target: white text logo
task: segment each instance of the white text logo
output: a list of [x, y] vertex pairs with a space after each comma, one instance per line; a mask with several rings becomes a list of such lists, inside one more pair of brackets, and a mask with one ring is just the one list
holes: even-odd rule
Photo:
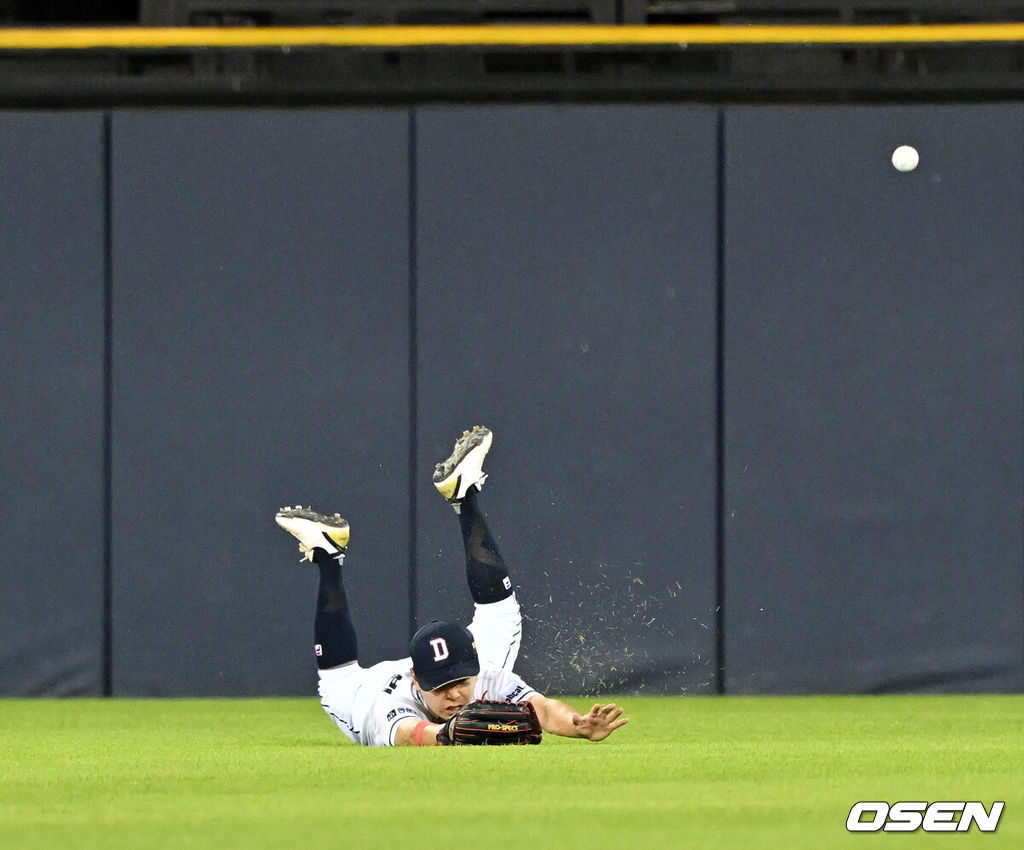
[[437, 663], [448, 658], [450, 653], [446, 642], [444, 638], [439, 637], [430, 640], [430, 644], [434, 651], [434, 659]]
[[948, 801], [925, 802], [911, 801], [897, 802], [891, 805], [883, 801], [864, 801], [853, 804], [845, 826], [849, 832], [863, 832], [890, 831], [911, 832], [921, 829], [926, 832], [967, 832], [973, 822], [981, 832], [995, 832], [1005, 804], [1001, 801], [994, 801], [988, 811], [982, 802]]

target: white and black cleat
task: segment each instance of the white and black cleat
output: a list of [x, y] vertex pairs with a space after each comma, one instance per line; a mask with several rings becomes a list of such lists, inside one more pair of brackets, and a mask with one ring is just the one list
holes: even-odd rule
[[306, 560], [313, 561], [313, 549], [322, 548], [332, 556], [340, 560], [345, 556], [350, 537], [350, 527], [348, 522], [337, 513], [332, 516], [321, 515], [310, 508], [296, 507], [281, 508], [275, 516], [276, 523], [299, 540], [300, 548]]
[[470, 430], [465, 432], [457, 439], [452, 453], [447, 459], [436, 465], [433, 475], [434, 486], [448, 502], [457, 506], [466, 495], [471, 487], [481, 488], [488, 475], [482, 471], [482, 465], [492, 443], [493, 435], [488, 428], [481, 426], [475, 426]]

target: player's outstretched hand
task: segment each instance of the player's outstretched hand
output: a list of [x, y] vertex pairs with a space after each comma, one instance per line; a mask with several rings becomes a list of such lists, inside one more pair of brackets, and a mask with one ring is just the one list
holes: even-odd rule
[[572, 722], [579, 736], [594, 741], [599, 741], [609, 736], [612, 732], [628, 723], [628, 718], [621, 717], [623, 709], [613, 703], [603, 706], [595, 704], [587, 715], [573, 713]]

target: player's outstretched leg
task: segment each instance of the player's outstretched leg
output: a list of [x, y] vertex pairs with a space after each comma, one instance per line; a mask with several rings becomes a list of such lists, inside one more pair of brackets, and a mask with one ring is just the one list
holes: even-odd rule
[[500, 601], [512, 595], [512, 587], [506, 567], [477, 502], [477, 496], [487, 476], [481, 467], [493, 441], [492, 431], [478, 424], [462, 434], [456, 441], [451, 455], [436, 465], [433, 477], [434, 485], [459, 515], [466, 556], [467, 581], [475, 604], [488, 604]]
[[320, 574], [314, 630], [316, 658], [319, 670], [326, 670], [356, 661], [358, 654], [358, 642], [341, 576], [341, 565], [346, 554], [350, 536], [349, 523], [338, 514], [329, 517], [301, 507], [280, 509], [275, 517], [276, 523], [297, 538], [304, 558], [316, 564]]
[[489, 529], [484, 515], [478, 504], [478, 489], [471, 488], [462, 501], [459, 517], [465, 552], [467, 581], [474, 603], [487, 604], [498, 602], [511, 596], [513, 592], [508, 570]]
[[434, 486], [457, 511], [464, 545], [467, 583], [475, 605], [475, 615], [468, 627], [476, 637], [480, 662], [511, 670], [518, 653], [522, 633], [520, 610], [514, 594], [508, 570], [478, 502], [478, 495], [486, 477], [482, 465], [492, 442], [492, 433], [486, 428], [477, 425], [457, 439], [452, 455], [435, 467]]

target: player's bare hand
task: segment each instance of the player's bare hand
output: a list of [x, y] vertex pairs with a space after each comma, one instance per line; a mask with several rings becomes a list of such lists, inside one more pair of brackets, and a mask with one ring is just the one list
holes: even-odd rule
[[599, 741], [609, 736], [612, 732], [628, 723], [628, 718], [622, 717], [623, 709], [613, 703], [603, 706], [595, 704], [587, 715], [574, 714], [572, 720], [574, 726], [579, 736], [594, 741]]

